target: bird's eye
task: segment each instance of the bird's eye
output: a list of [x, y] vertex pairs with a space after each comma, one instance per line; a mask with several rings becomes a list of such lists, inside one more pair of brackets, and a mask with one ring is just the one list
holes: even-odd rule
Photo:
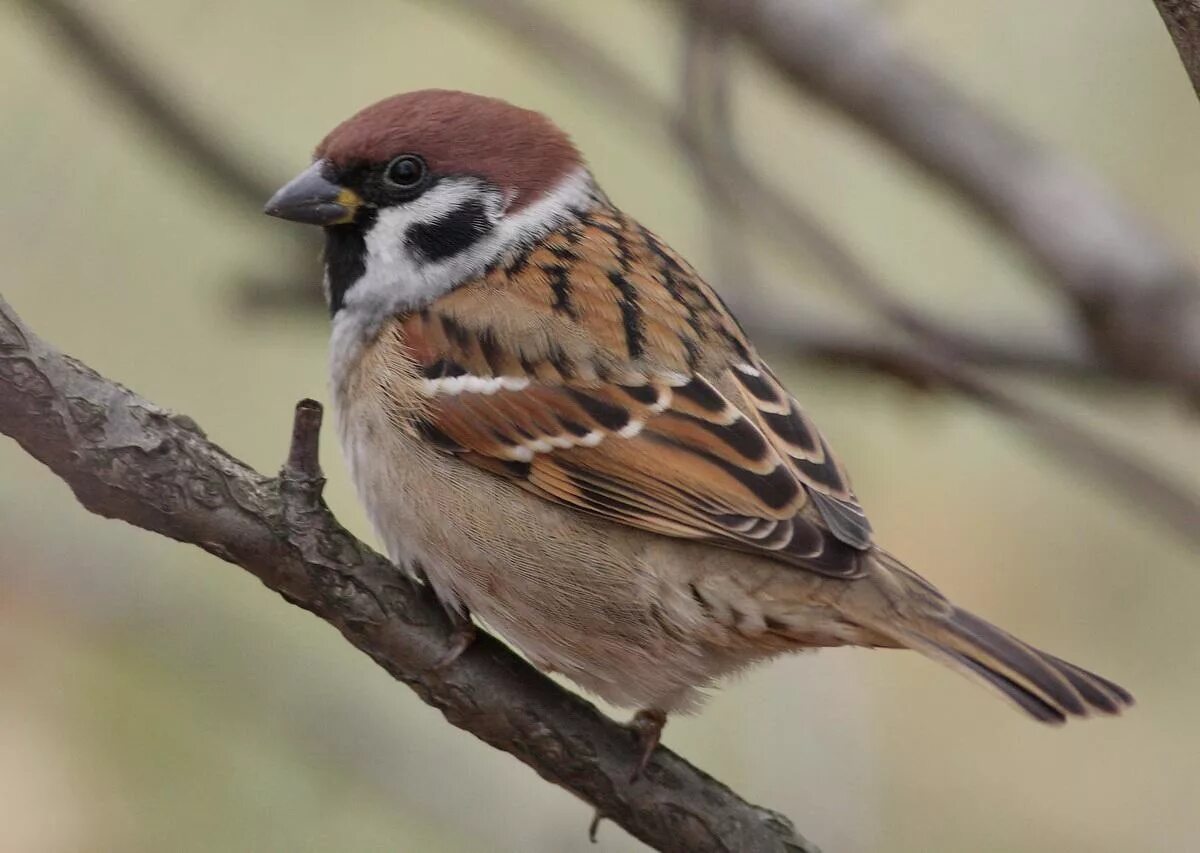
[[425, 162], [416, 155], [406, 154], [395, 158], [388, 165], [385, 171], [385, 179], [388, 184], [398, 189], [411, 190], [417, 187], [426, 179], [427, 169]]

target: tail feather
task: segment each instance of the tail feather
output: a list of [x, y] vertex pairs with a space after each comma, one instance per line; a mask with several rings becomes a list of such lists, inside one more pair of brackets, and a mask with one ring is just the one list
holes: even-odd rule
[[925, 620], [897, 632], [897, 638], [909, 647], [943, 663], [994, 690], [1040, 722], [1060, 725], [1070, 717], [1084, 717], [1094, 714], [1115, 715], [1133, 704], [1133, 698], [1127, 691], [1110, 681], [1033, 647], [967, 611], [954, 607], [949, 613]]
[[994, 690], [1034, 718], [1050, 724], [1061, 724], [1069, 717], [1084, 717], [1094, 714], [1116, 715], [1135, 703], [1131, 694], [1119, 685], [1032, 646], [967, 611], [953, 606], [930, 584], [886, 552], [874, 552], [880, 590], [891, 603], [891, 616], [882, 623], [874, 622], [873, 629], [908, 647], [942, 663]]
[[1001, 673], [989, 669], [977, 660], [955, 652], [948, 652], [945, 661], [959, 664], [955, 668], [976, 679], [986, 686], [1000, 691], [1002, 695], [1038, 721], [1054, 725], [1066, 722], [1066, 717], [1060, 709], [1044, 701], [1032, 692], [1013, 681]]
[[991, 671], [1010, 680], [1070, 715], [1082, 716], [1087, 714], [1087, 705], [1066, 674], [1042, 653], [967, 611], [956, 608], [946, 623], [946, 628], [951, 637], [952, 648], [960, 653], [972, 656]]
[[1135, 701], [1133, 695], [1119, 685], [1103, 677], [1087, 671], [1055, 656], [1045, 653], [1046, 657], [1058, 666], [1089, 704], [1110, 714], [1119, 714], [1123, 708], [1132, 706]]

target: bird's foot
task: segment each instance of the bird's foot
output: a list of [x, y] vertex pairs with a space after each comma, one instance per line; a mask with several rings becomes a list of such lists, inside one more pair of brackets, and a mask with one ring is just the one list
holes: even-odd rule
[[451, 625], [448, 648], [428, 670], [432, 673], [439, 673], [452, 664], [473, 644], [477, 637], [478, 629], [472, 620], [469, 612], [444, 608]]
[[605, 816], [598, 810], [596, 810], [588, 829], [588, 838], [591, 844], [597, 844], [599, 827]]
[[645, 770], [654, 751], [660, 742], [662, 730], [667, 722], [667, 713], [657, 709], [644, 709], [637, 712], [628, 725], [629, 729], [635, 733], [640, 750], [640, 757], [629, 779], [630, 784], [637, 782]]
[[[628, 780], [628, 784], [632, 785], [640, 779], [661, 739], [661, 733], [667, 721], [667, 713], [656, 709], [644, 709], [637, 712], [627, 726], [635, 735], [639, 749], [639, 758]], [[598, 830], [601, 822], [605, 819], [605, 815], [597, 809], [588, 828], [588, 836], [591, 843], [596, 843]]]

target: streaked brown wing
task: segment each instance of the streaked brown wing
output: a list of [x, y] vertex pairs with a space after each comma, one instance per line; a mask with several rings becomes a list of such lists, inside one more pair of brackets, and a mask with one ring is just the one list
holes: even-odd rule
[[872, 533], [871, 526], [850, 485], [847, 474], [825, 440], [764, 362], [756, 358], [753, 364], [735, 366], [731, 372], [738, 384], [747, 411], [779, 454], [788, 461], [800, 482], [804, 484], [825, 521], [837, 537], [848, 544], [861, 548], [870, 547]]
[[653, 236], [614, 213], [559, 232], [480, 279], [438, 300], [427, 310], [400, 319], [391, 334], [398, 353], [421, 370], [424, 402], [411, 427], [440, 449], [512, 481], [543, 498], [637, 528], [763, 554], [831, 576], [859, 576], [862, 549], [869, 545], [869, 527], [827, 446], [755, 353], [713, 292]]

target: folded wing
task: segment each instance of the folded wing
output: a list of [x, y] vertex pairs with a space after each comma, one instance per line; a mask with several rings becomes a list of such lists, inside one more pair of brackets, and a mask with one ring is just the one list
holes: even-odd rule
[[412, 365], [420, 376], [422, 404], [411, 428], [442, 451], [509, 480], [547, 500], [635, 528], [761, 554], [823, 574], [847, 578], [861, 575], [863, 551], [870, 547], [870, 528], [841, 468], [820, 435], [754, 351], [712, 290], [650, 233], [615, 214], [585, 219], [421, 311], [399, 319], [394, 330], [396, 358]]

